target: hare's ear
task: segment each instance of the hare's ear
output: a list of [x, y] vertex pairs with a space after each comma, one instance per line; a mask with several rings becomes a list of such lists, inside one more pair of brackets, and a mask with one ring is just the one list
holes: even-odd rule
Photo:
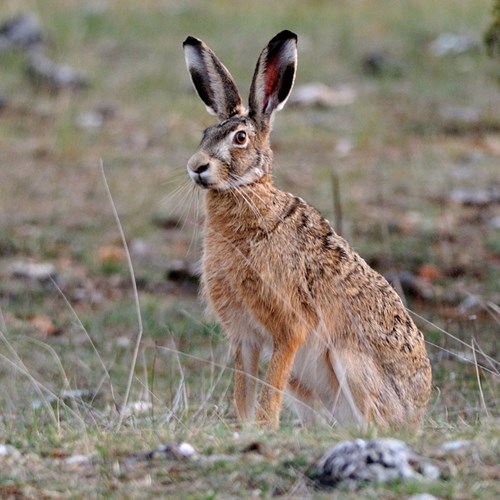
[[186, 63], [193, 85], [199, 96], [205, 104], [208, 112], [216, 116], [222, 121], [234, 115], [244, 113], [244, 108], [242, 105], [242, 101], [234, 81], [229, 72], [214, 53], [202, 40], [189, 36], [183, 43]]
[[273, 112], [282, 109], [292, 89], [295, 77], [297, 62], [297, 35], [290, 31], [285, 30], [276, 35], [262, 52], [258, 60], [251, 85], [249, 100], [249, 114], [262, 126], [268, 125]]

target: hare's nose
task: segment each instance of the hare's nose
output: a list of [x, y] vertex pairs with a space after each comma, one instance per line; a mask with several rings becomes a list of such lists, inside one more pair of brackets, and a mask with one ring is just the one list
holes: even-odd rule
[[196, 152], [189, 160], [187, 166], [188, 169], [191, 173], [199, 175], [209, 170], [210, 166], [210, 158], [205, 153], [201, 152]]
[[209, 166], [209, 163], [203, 163], [205, 164], [194, 165], [190, 166], [190, 168], [194, 173], [199, 174], [200, 174], [208, 170]]

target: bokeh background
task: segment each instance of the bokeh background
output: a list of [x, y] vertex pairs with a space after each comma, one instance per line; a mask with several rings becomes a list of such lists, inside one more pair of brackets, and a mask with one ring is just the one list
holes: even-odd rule
[[[55, 478], [57, 492], [99, 487], [101, 492], [130, 488], [135, 472], [116, 476], [108, 462], [146, 442], [187, 435], [205, 450], [236, 446], [232, 433], [236, 425], [230, 403], [231, 361], [222, 333], [204, 314], [198, 295], [197, 263], [200, 253], [204, 198], [186, 182], [185, 164], [200, 140], [203, 129], [214, 122], [192, 89], [184, 64], [182, 41], [190, 34], [204, 39], [230, 69], [246, 99], [257, 56], [271, 37], [284, 28], [299, 34], [299, 64], [294, 94], [274, 123], [275, 178], [279, 186], [300, 196], [319, 208], [370, 264], [393, 281], [425, 335], [434, 370], [434, 394], [426, 423], [428, 447], [440, 436], [479, 435], [481, 473], [470, 457], [457, 465], [461, 479], [439, 486], [446, 496], [480, 487], [491, 493], [498, 478], [487, 465], [495, 460], [493, 429], [498, 429], [498, 339], [500, 316], [500, 134], [499, 61], [487, 55], [482, 38], [493, 21], [492, 0], [263, 1], [97, 0], [2, 0], [0, 14], [0, 440], [35, 452], [32, 467], [41, 479], [26, 478], [15, 463], [9, 471], [22, 492], [29, 481], [39, 493]], [[283, 416], [286, 430], [266, 439], [299, 459], [269, 475], [250, 467], [246, 481], [234, 464], [221, 469], [238, 480], [216, 479], [207, 473], [200, 484], [190, 468], [161, 482], [156, 470], [148, 472], [171, 493], [182, 487], [192, 492], [292, 491], [302, 464], [291, 411]], [[57, 465], [44, 459], [58, 453], [64, 457], [85, 450], [103, 457], [104, 476], [91, 467], [85, 485], [77, 473], [60, 479]], [[313, 456], [321, 447], [323, 436], [303, 431], [302, 438]], [[120, 226], [127, 241], [138, 291], [135, 295]], [[10, 483], [0, 473], [0, 494]], [[134, 352], [139, 331], [142, 335], [136, 363]]]

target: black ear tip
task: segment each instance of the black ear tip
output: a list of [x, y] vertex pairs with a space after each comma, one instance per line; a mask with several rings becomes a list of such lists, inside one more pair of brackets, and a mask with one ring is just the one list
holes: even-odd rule
[[183, 47], [186, 47], [187, 45], [198, 46], [202, 44], [201, 40], [197, 38], [192, 36], [188, 36], [183, 43]]
[[289, 30], [283, 30], [274, 37], [272, 41], [275, 42], [283, 42], [290, 39], [297, 41], [298, 37], [297, 34], [296, 34]]

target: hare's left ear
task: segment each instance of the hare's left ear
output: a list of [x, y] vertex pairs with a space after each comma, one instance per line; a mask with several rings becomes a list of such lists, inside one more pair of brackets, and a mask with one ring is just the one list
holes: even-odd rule
[[290, 31], [285, 30], [276, 35], [262, 52], [258, 60], [251, 85], [249, 100], [249, 113], [262, 128], [269, 124], [273, 112], [282, 109], [291, 92], [295, 77], [297, 62], [297, 35]]
[[186, 63], [193, 85], [199, 96], [204, 103], [209, 113], [217, 116], [221, 122], [222, 121], [232, 116], [245, 113], [241, 98], [234, 81], [230, 73], [211, 49], [201, 40], [190, 35], [183, 43]]

